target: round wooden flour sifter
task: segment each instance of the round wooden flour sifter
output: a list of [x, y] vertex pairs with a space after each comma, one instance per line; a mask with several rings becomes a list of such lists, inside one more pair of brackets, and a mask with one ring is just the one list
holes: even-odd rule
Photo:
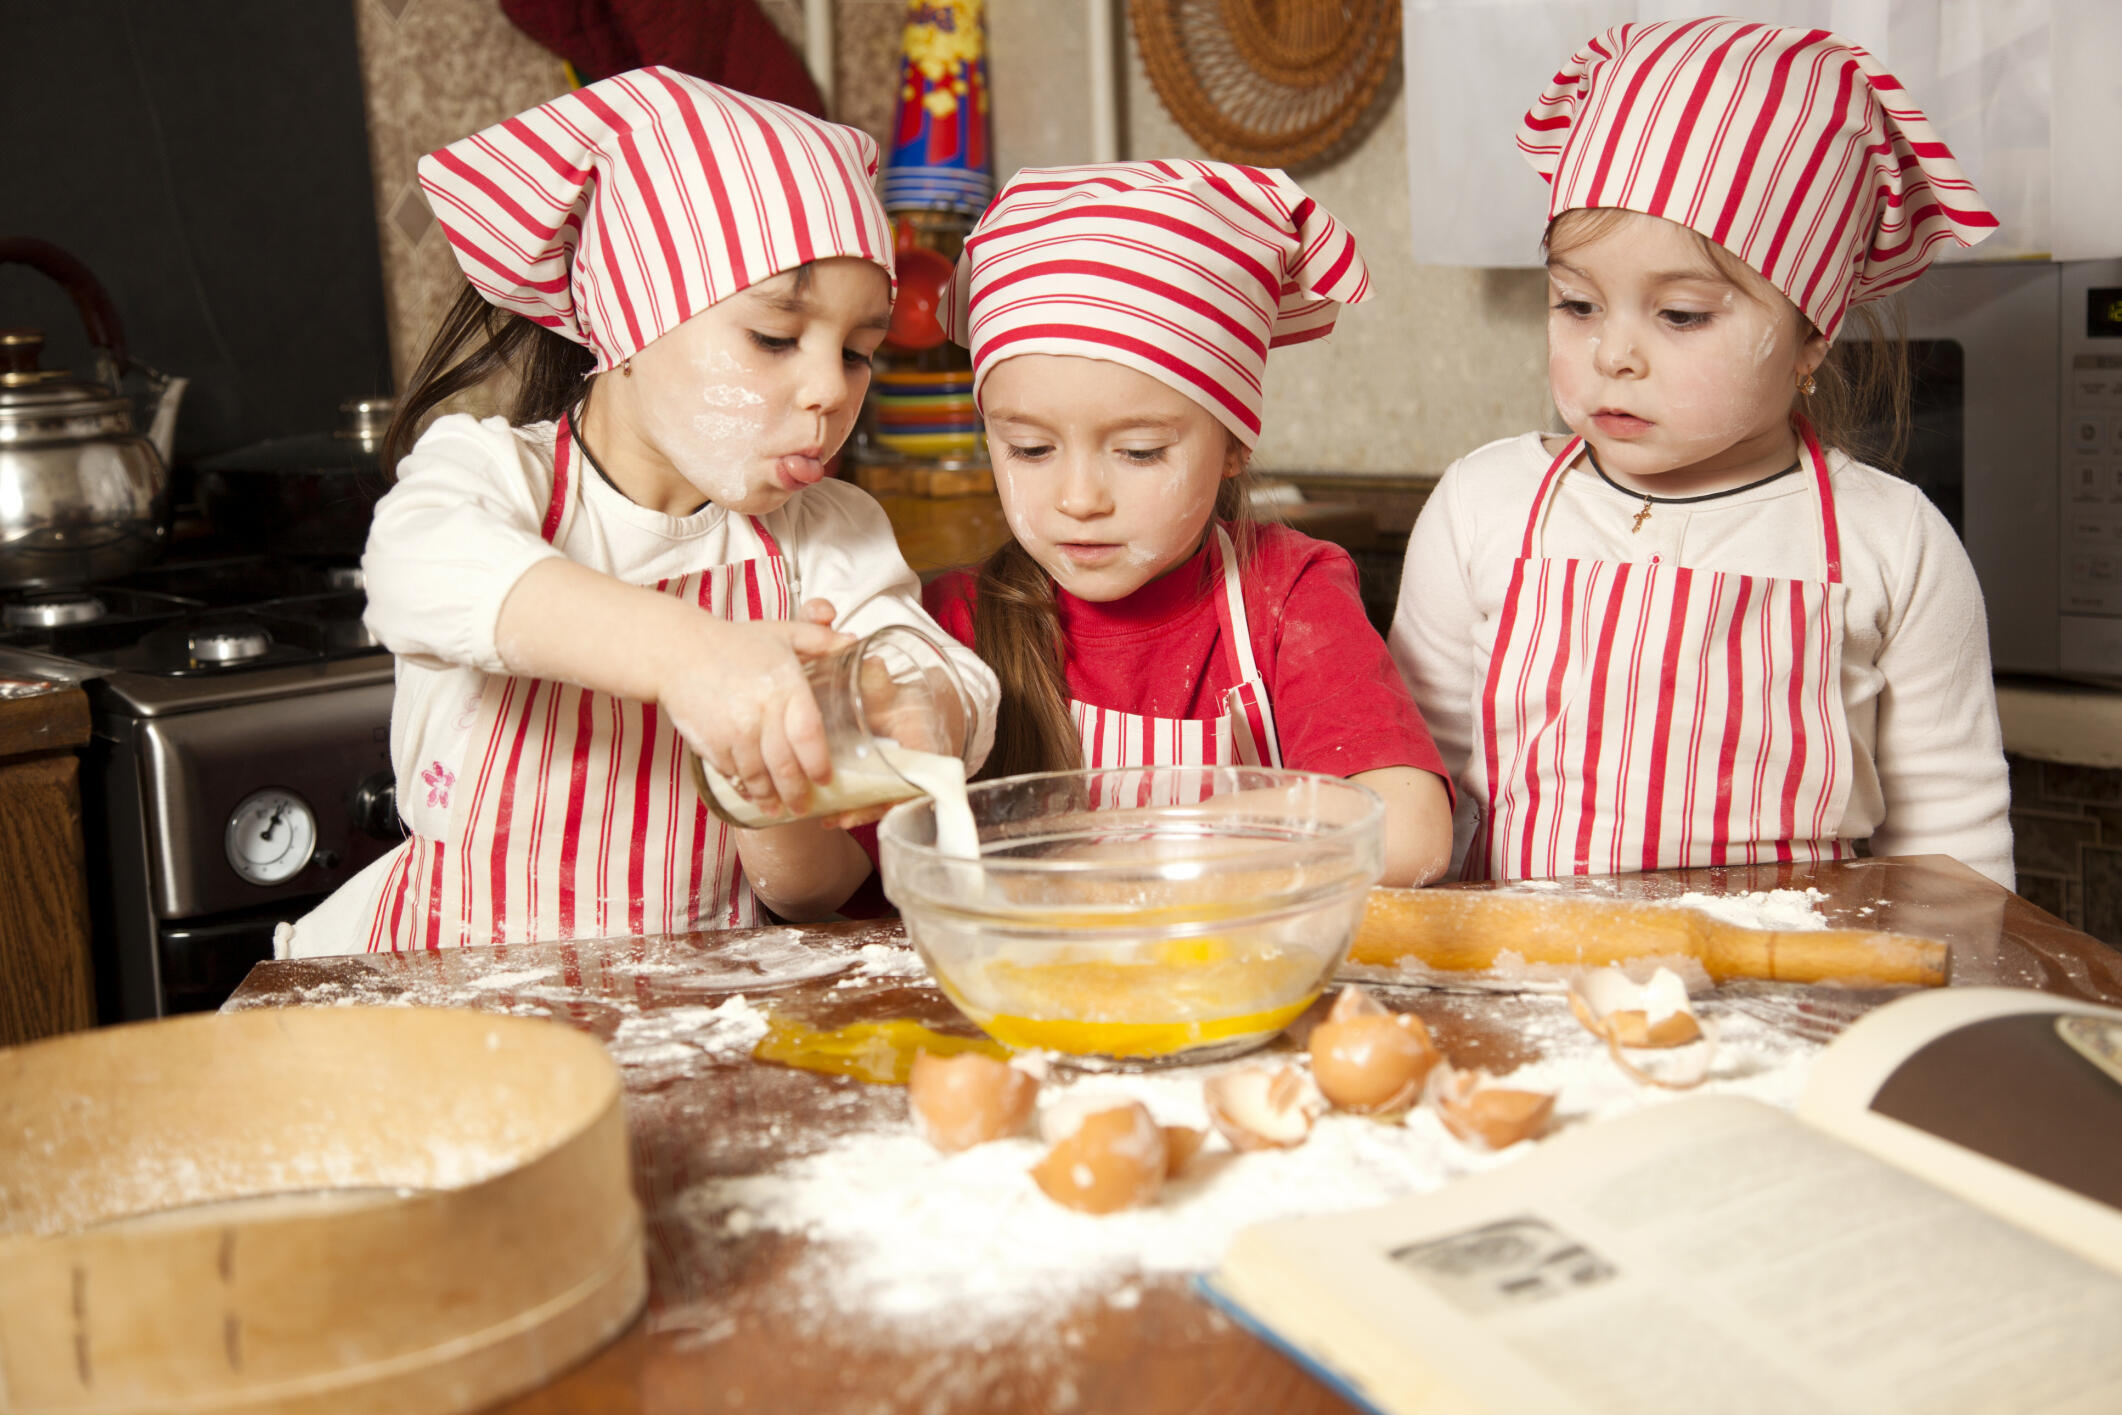
[[0, 1408], [0, 1412], [457, 1411], [541, 1384], [607, 1341], [639, 1311], [647, 1288], [640, 1213], [630, 1187], [619, 1072], [595, 1040], [554, 1023], [421, 1008], [275, 1009], [184, 1018], [87, 1032], [0, 1052]]

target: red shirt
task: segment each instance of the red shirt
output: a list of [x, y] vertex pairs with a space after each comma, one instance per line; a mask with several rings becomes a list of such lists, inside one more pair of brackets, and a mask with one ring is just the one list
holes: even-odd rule
[[[1408, 765], [1450, 779], [1415, 703], [1361, 604], [1355, 567], [1346, 551], [1279, 525], [1262, 525], [1241, 580], [1253, 653], [1267, 689], [1285, 767], [1343, 777], [1380, 768]], [[1065, 680], [1071, 697], [1107, 709], [1165, 718], [1214, 718], [1223, 715], [1225, 694], [1238, 684], [1215, 601], [1223, 592], [1206, 541], [1198, 554], [1120, 601], [1094, 604], [1056, 588], [1059, 624], [1066, 643]], [[947, 632], [975, 649], [973, 603], [977, 578], [961, 570], [936, 578], [923, 593], [925, 606]]]

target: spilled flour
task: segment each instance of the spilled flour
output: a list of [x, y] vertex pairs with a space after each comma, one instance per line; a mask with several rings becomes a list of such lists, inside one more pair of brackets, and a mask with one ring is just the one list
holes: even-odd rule
[[765, 1014], [740, 993], [715, 1006], [685, 1006], [628, 1017], [621, 1021], [608, 1045], [614, 1059], [625, 1067], [691, 1062], [697, 1052], [723, 1059], [747, 1054], [769, 1029]]
[[1684, 893], [1668, 902], [1695, 909], [1726, 923], [1750, 929], [1785, 931], [1823, 930], [1829, 925], [1816, 906], [1830, 897], [1817, 889], [1779, 889], [1721, 896], [1695, 892]]
[[835, 984], [836, 989], [855, 988], [877, 979], [920, 979], [928, 977], [928, 970], [915, 949], [881, 943], [864, 944], [858, 951], [855, 971]]
[[[1135, 1301], [1137, 1276], [1197, 1273], [1215, 1266], [1238, 1228], [1269, 1219], [1375, 1205], [1504, 1163], [1523, 1150], [1483, 1153], [1453, 1138], [1426, 1108], [1395, 1125], [1332, 1112], [1321, 1118], [1308, 1142], [1292, 1150], [1236, 1154], [1216, 1135], [1154, 1206], [1096, 1218], [1066, 1210], [1039, 1193], [1027, 1172], [1044, 1151], [1029, 1137], [989, 1143], [954, 1156], [940, 1155], [905, 1125], [859, 1132], [765, 1174], [710, 1180], [681, 1196], [679, 1211], [692, 1227], [728, 1241], [762, 1229], [801, 1234], [817, 1243], [802, 1260], [807, 1318], [829, 1323], [837, 1311], [946, 1330], [1028, 1327], [1079, 1300]], [[1559, 999], [1527, 998], [1531, 1020], [1515, 1029], [1544, 1056], [1512, 1075], [1518, 1085], [1558, 1091], [1557, 1127], [1614, 1115], [1669, 1098], [1626, 1079]], [[1743, 1015], [1719, 1016], [1720, 1043], [1707, 1091], [1748, 1095], [1785, 1107], [1793, 1105], [1808, 1061], [1819, 1048]], [[1199, 1067], [1144, 1074], [1101, 1074], [1046, 1086], [1042, 1106], [1077, 1093], [1139, 1098], [1161, 1123], [1207, 1127], [1201, 1081], [1222, 1067]], [[1478, 1010], [1491, 1004], [1469, 997], [1447, 1003]]]

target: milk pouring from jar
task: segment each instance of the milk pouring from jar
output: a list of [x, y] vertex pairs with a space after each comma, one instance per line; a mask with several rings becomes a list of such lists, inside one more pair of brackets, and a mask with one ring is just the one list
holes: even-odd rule
[[973, 704], [944, 652], [925, 633], [893, 625], [804, 667], [820, 711], [832, 763], [831, 780], [813, 788], [807, 813], [800, 817], [766, 812], [742, 795], [734, 784], [700, 758], [688, 753], [695, 787], [719, 817], [741, 827], [756, 828], [845, 813], [927, 794], [936, 801], [939, 850], [977, 858], [979, 845], [966, 799], [965, 761], [953, 744], [971, 745]]

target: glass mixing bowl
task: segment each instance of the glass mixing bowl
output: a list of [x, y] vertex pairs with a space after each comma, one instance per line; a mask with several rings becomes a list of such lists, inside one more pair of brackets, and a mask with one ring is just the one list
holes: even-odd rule
[[904, 917], [909, 937], [945, 993], [974, 1022], [1007, 1046], [1140, 1061], [1203, 1060], [1237, 1054], [1270, 1040], [1315, 999], [1341, 964], [1383, 863], [1383, 805], [1368, 787], [1317, 774], [1241, 767], [1157, 767], [1045, 773], [974, 784], [967, 793], [983, 854], [976, 862], [937, 851], [934, 803], [924, 798], [897, 806], [878, 828], [884, 888]]

